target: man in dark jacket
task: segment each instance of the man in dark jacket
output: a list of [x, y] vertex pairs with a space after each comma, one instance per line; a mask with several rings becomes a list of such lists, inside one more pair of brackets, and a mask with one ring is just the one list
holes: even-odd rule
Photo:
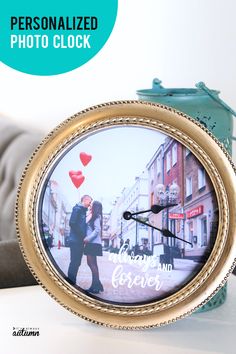
[[71, 283], [76, 284], [76, 279], [79, 267], [81, 264], [81, 260], [83, 255], [84, 247], [84, 239], [86, 236], [87, 227], [86, 222], [86, 217], [87, 209], [90, 205], [93, 199], [88, 195], [84, 195], [81, 199], [81, 203], [76, 204], [73, 208], [69, 223], [70, 227], [69, 243], [70, 245], [70, 262], [68, 270], [68, 278]]

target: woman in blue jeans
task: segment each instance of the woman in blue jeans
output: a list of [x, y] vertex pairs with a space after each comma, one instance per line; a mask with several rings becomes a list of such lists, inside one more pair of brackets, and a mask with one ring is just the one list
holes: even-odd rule
[[97, 256], [103, 256], [102, 249], [102, 224], [103, 220], [102, 209], [102, 205], [99, 201], [94, 201], [91, 208], [91, 212], [87, 219], [87, 235], [84, 240], [85, 246], [84, 250], [84, 254], [87, 255], [87, 263], [91, 270], [92, 274], [92, 283], [89, 289], [87, 289], [88, 292], [96, 294], [103, 291], [103, 286], [99, 278], [99, 271], [97, 263]]

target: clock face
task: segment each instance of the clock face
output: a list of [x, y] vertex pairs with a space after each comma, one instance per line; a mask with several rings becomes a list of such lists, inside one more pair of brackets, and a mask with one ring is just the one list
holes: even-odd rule
[[178, 141], [154, 129], [128, 126], [118, 126], [100, 130], [82, 139], [75, 140], [72, 145], [61, 153], [44, 180], [39, 206], [39, 228], [43, 246], [51, 262], [62, 278], [80, 292], [107, 303], [130, 305], [149, 303], [166, 298], [175, 293], [191, 281], [204, 266], [214, 246], [218, 229], [218, 205], [215, 191], [208, 174], [201, 163], [194, 154]]

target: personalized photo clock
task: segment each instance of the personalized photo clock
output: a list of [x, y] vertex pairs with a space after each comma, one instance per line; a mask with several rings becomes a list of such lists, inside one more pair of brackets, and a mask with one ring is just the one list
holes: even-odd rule
[[87, 109], [66, 120], [48, 135], [32, 156], [23, 174], [18, 193], [16, 213], [17, 230], [21, 249], [27, 264], [38, 282], [58, 302], [76, 315], [98, 324], [122, 329], [139, 329], [164, 325], [185, 317], [200, 308], [223, 287], [235, 265], [236, 249], [236, 187], [235, 168], [227, 152], [208, 130], [188, 116], [169, 107], [147, 102], [124, 101], [112, 102]]

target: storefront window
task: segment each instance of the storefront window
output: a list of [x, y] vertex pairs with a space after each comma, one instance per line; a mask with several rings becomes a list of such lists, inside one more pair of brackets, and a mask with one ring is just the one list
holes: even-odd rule
[[205, 175], [205, 171], [204, 168], [199, 168], [198, 171], [198, 188], [199, 190], [205, 187], [206, 183]]
[[[170, 220], [170, 229], [173, 234], [176, 234], [175, 220]], [[170, 241], [170, 245], [172, 246], [176, 246], [177, 242], [175, 241], [178, 241], [174, 238], [171, 238]]]
[[157, 174], [158, 176], [161, 172], [161, 159], [160, 155], [157, 159]]
[[166, 161], [166, 171], [168, 172], [170, 170], [171, 166], [171, 160], [170, 162], [171, 158], [171, 154], [170, 151], [168, 151]]
[[[193, 239], [193, 223], [192, 221], [188, 223], [188, 241], [192, 243]], [[191, 248], [194, 246], [190, 246], [190, 245], [187, 247]]]
[[154, 163], [151, 167], [150, 172], [150, 176], [151, 182], [154, 181]]
[[172, 166], [174, 166], [177, 162], [177, 144], [174, 144], [172, 148]]
[[207, 246], [207, 218], [205, 217], [201, 219], [201, 245], [202, 247]]
[[190, 197], [188, 196], [192, 195], [192, 177], [186, 177], [186, 197]]
[[190, 151], [187, 147], [185, 150], [185, 154], [186, 158], [190, 153]]

